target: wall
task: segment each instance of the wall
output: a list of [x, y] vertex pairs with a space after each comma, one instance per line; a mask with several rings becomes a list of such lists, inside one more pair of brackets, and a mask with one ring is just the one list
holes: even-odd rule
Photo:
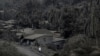
[[38, 37], [37, 41], [40, 45], [45, 46], [47, 44], [52, 42], [53, 38], [53, 36], [44, 36], [39, 38]]

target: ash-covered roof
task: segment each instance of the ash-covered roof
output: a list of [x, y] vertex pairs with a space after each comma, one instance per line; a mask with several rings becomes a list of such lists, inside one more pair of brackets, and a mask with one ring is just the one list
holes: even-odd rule
[[23, 29], [18, 30], [26, 35], [35, 33], [34, 32], [34, 30], [32, 30], [32, 28], [25, 28]]
[[53, 37], [52, 31], [51, 33], [49, 30], [45, 29], [35, 29], [33, 32], [33, 34], [27, 35], [26, 34], [25, 39], [34, 39], [39, 38], [45, 36], [52, 36]]
[[15, 25], [6, 25], [8, 26], [4, 26], [4, 28], [10, 28], [14, 26]]
[[32, 30], [32, 28], [24, 28], [26, 29], [21, 29], [19, 34], [18, 32], [17, 35], [24, 35], [24, 38], [27, 39], [34, 39], [45, 36], [52, 36], [53, 37], [52, 31], [51, 33], [49, 30], [45, 29], [38, 29]]
[[61, 41], [65, 39], [62, 38], [53, 38], [53, 42]]
[[26, 39], [35, 39], [45, 36], [47, 36], [47, 34], [35, 34], [27, 36], [23, 37]]
[[34, 32], [36, 34], [51, 34], [53, 33], [49, 31], [51, 30], [43, 29], [35, 29]]
[[5, 21], [5, 23], [10, 24], [16, 23], [15, 22], [15, 20], [7, 20], [9, 21]]

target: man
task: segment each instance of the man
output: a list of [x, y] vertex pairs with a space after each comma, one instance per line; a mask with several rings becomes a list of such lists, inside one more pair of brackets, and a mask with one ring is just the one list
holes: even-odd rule
[[41, 48], [40, 45], [38, 49], [39, 51], [40, 52], [41, 52]]

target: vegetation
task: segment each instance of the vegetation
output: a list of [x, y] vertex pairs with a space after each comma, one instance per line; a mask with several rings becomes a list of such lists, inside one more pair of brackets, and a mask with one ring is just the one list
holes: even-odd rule
[[7, 42], [1, 41], [0, 42], [0, 56], [26, 56], [18, 52], [16, 48], [14, 46]]
[[[0, 1], [4, 2], [4, 5], [0, 4], [3, 6], [0, 8], [5, 10], [4, 14], [0, 14], [4, 16], [4, 18], [2, 17], [1, 19], [5, 19], [5, 20], [9, 19], [13, 19], [17, 20], [17, 21], [16, 25], [22, 27], [26, 27], [41, 28], [45, 28], [53, 30], [56, 30], [62, 32], [62, 36], [63, 35], [66, 37], [64, 38], [68, 37], [70, 37], [63, 34], [67, 34], [66, 33], [69, 35], [81, 33], [84, 33], [88, 35], [88, 36], [93, 34], [89, 32], [94, 32], [94, 31], [91, 30], [93, 30], [93, 26], [98, 28], [99, 20], [100, 17], [98, 16], [100, 11], [99, 12], [100, 7], [99, 9], [100, 4], [99, 3], [100, 1], [98, 0], [94, 1], [96, 0], [69, 0], [71, 1], [67, 0], [55, 0], [57, 1], [53, 0], [49, 0], [51, 1], [45, 0], [27, 0], [29, 1], [25, 0], [25, 1], [23, 0], [19, 1], [15, 0], [5, 1], [7, 2], [2, 1], [2, 0]], [[95, 26], [91, 23], [94, 21]], [[94, 18], [97, 20], [93, 20], [92, 19], [92, 18], [94, 19]], [[95, 29], [95, 33], [97, 31], [99, 30], [96, 30]], [[10, 13], [11, 12], [13, 13]]]
[[14, 41], [18, 41], [18, 39], [16, 35], [16, 32], [13, 32], [9, 30], [3, 30], [5, 31], [1, 31], [0, 35], [0, 39], [6, 40], [7, 41], [11, 41], [9, 42]]
[[[99, 22], [97, 22], [99, 19], [97, 11], [99, 12], [99, 1], [89, 0], [85, 1], [87, 0], [82, 1], [80, 0], [80, 4], [78, 1], [77, 3], [73, 2], [72, 4], [58, 4], [61, 2], [55, 1], [51, 1], [52, 2], [47, 6], [45, 6], [46, 3], [45, 2], [51, 2], [49, 1], [45, 1], [44, 3], [42, 4], [38, 3], [38, 1], [34, 1], [36, 0], [32, 1], [31, 0], [24, 5], [24, 6], [19, 8], [18, 11], [19, 11], [17, 15], [16, 14], [17, 21], [18, 19], [18, 24], [16, 24], [24, 27], [31, 27], [33, 26], [35, 28], [46, 28], [52, 30], [56, 30], [60, 32], [62, 32], [62, 34], [65, 38], [70, 36], [63, 35], [65, 34], [69, 35], [83, 33], [81, 34], [85, 34], [89, 36], [93, 35], [93, 32], [95, 31], [96, 34], [96, 31], [99, 31], [97, 30], [92, 30], [95, 29], [92, 27], [96, 27], [94, 28], [96, 29], [97, 29], [99, 25], [98, 26]], [[63, 0], [62, 3], [66, 2]], [[69, 2], [71, 2], [70, 0]], [[95, 17], [95, 21], [94, 19]]]
[[[61, 53], [60, 52], [59, 56], [92, 56], [90, 55], [95, 56], [97, 56], [95, 55], [100, 56], [100, 49], [97, 45], [96, 47], [96, 43], [95, 39], [91, 38], [88, 38], [87, 36], [80, 34], [78, 35], [76, 35], [72, 37], [71, 36], [67, 42], [66, 40], [66, 44], [65, 44], [63, 49]], [[100, 40], [100, 39], [99, 38], [99, 40]], [[100, 44], [99, 45], [100, 47]]]
[[[99, 47], [100, 47], [99, 41], [100, 33], [100, 1], [98, 0], [40, 0], [42, 1], [38, 0], [12, 0], [5, 2], [3, 0], [0, 0], [4, 2], [3, 5], [1, 2], [1, 10], [5, 10], [4, 14], [2, 13], [0, 13], [0, 18], [4, 20], [13, 19], [17, 20], [16, 26], [22, 27], [22, 28], [26, 27], [39, 28], [45, 28], [51, 30], [56, 30], [61, 33], [63, 37], [69, 40], [67, 41], [66, 39], [66, 43], [60, 55], [61, 56], [72, 56], [71, 54], [73, 53], [74, 56], [100, 56], [100, 49], [98, 48], [96, 48], [97, 47]], [[8, 39], [5, 35], [6, 33], [3, 35], [0, 36], [4, 36], [3, 38]], [[85, 34], [81, 36], [74, 36], [78, 34]], [[8, 38], [11, 40], [13, 39], [12, 35]], [[95, 48], [94, 49], [93, 46], [97, 46]], [[77, 42], [76, 40], [77, 38]]]

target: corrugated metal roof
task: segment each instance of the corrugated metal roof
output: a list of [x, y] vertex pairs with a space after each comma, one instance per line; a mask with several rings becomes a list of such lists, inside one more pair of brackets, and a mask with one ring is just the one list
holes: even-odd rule
[[8, 26], [4, 26], [4, 28], [10, 28], [14, 26], [15, 25], [6, 25]]
[[21, 33], [16, 33], [17, 36], [21, 36], [23, 34]]
[[27, 35], [29, 34], [33, 34], [34, 32], [35, 31], [31, 29], [33, 28], [26, 28], [24, 29], [20, 29], [20, 33], [21, 32]]
[[22, 33], [18, 33], [15, 35], [24, 35], [24, 38], [27, 39], [34, 39], [45, 36], [52, 36], [53, 38], [53, 35], [49, 30], [45, 29], [37, 29], [33, 30], [30, 28], [24, 28], [26, 29], [21, 29], [20, 32]]
[[39, 38], [45, 36], [50, 36], [46, 34], [35, 34], [33, 35], [26, 36], [23, 38], [28, 39], [34, 39]]
[[9, 20], [7, 21], [4, 22], [8, 24], [11, 23], [9, 24], [15, 23], [15, 20]]
[[53, 38], [53, 42], [61, 41], [65, 39], [62, 38]]
[[35, 29], [34, 32], [36, 34], [52, 34], [52, 32], [48, 31], [50, 30], [44, 29]]

